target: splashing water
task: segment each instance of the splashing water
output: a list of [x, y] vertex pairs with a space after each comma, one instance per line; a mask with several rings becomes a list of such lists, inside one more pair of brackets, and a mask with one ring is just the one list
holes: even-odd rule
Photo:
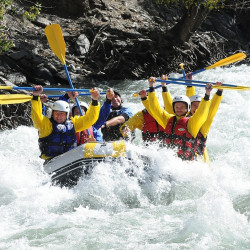
[[[90, 177], [83, 176], [77, 185], [73, 189], [61, 188], [50, 185], [50, 177], [43, 172], [43, 161], [39, 158], [38, 135], [34, 128], [22, 126], [14, 130], [0, 132], [0, 218], [0, 249], [250, 249], [250, 154], [249, 150], [250, 146], [250, 92], [246, 91], [224, 90], [223, 99], [208, 136], [207, 146], [210, 158], [210, 165], [199, 162], [183, 162], [175, 157], [172, 151], [155, 147], [146, 150], [142, 145], [139, 131], [136, 132], [137, 138], [134, 143], [128, 146], [130, 150], [139, 154], [146, 154], [152, 163], [152, 169], [145, 172], [143, 162], [135, 154], [133, 163], [125, 159], [122, 163], [107, 162], [98, 164]], [[219, 68], [203, 72], [194, 78], [199, 80], [220, 81], [231, 84], [249, 86], [250, 67], [243, 65], [223, 69]], [[124, 105], [128, 105], [136, 112], [143, 108], [140, 100], [132, 97], [133, 93], [147, 86], [147, 81], [124, 81], [117, 88], [123, 95]], [[172, 95], [185, 93], [185, 86], [168, 85]], [[196, 92], [203, 95], [205, 89], [197, 87]], [[131, 176], [125, 172], [131, 168], [135, 174]], [[162, 102], [159, 90], [159, 98]]]

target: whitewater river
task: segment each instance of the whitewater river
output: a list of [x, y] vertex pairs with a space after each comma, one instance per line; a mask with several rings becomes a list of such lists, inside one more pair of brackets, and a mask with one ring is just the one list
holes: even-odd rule
[[[0, 249], [143, 249], [250, 249], [250, 91], [224, 90], [223, 99], [210, 131], [207, 145], [210, 158], [210, 165], [199, 162], [187, 163], [175, 158], [171, 151], [151, 148], [147, 153], [152, 162], [152, 174], [146, 173], [140, 167], [140, 159], [135, 159], [138, 163], [137, 172], [138, 178], [128, 176], [125, 171], [131, 164], [125, 160], [123, 165], [103, 163], [95, 167], [91, 178], [82, 178], [74, 189], [61, 188], [50, 185], [50, 177], [43, 172], [43, 161], [39, 159], [38, 134], [34, 128], [22, 126], [14, 130], [0, 132]], [[225, 83], [250, 86], [250, 67], [243, 65], [236, 67], [212, 69], [198, 75], [194, 79], [215, 81], [219, 80]], [[132, 98], [132, 93], [148, 86], [146, 81], [126, 81], [119, 84], [118, 89], [124, 98], [124, 105], [128, 105], [136, 112], [143, 108], [139, 98]], [[139, 131], [135, 133], [139, 136], [131, 146], [134, 152], [144, 152]], [[185, 93], [185, 86], [169, 85], [172, 95]], [[204, 88], [196, 88], [197, 92], [203, 95]], [[161, 90], [157, 90], [161, 99]]]

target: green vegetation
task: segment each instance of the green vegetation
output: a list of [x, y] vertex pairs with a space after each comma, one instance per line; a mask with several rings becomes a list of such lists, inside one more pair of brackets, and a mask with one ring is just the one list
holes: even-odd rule
[[3, 20], [4, 14], [6, 10], [11, 4], [11, 0], [0, 0], [0, 20]]
[[5, 35], [6, 34], [2, 32], [2, 28], [3, 29], [1, 25], [0, 30], [1, 34], [0, 35], [0, 54], [7, 51], [11, 48], [14, 47], [14, 43], [8, 39], [9, 38]]
[[32, 21], [36, 18], [39, 13], [40, 15], [41, 8], [41, 4], [39, 3], [35, 3], [35, 5], [30, 7], [29, 11], [25, 11], [23, 15], [29, 20]]
[[[4, 31], [5, 31], [5, 27], [2, 25], [0, 27], [0, 54], [5, 51], [7, 51], [12, 47], [14, 46], [13, 42], [9, 40], [7, 36]], [[3, 19], [4, 19], [4, 15], [7, 9], [11, 4], [11, 0], [0, 0], [0, 19], [2, 24]]]
[[173, 7], [184, 10], [182, 13], [182, 15], [178, 21], [166, 34], [172, 42], [182, 44], [188, 41], [194, 33], [200, 26], [208, 16], [211, 11], [220, 9], [225, 7], [225, 3], [228, 3], [234, 0], [155, 0], [156, 4], [163, 5], [167, 8]]
[[[1, 21], [0, 30], [0, 54], [7, 51], [11, 48], [15, 46], [14, 45], [13, 41], [10, 40], [7, 34], [8, 27], [6, 27], [3, 23], [5, 13], [9, 10], [14, 10], [14, 8], [11, 4], [15, 1], [13, 0], [0, 0], [0, 23]], [[24, 11], [23, 16], [29, 20], [29, 21], [33, 21], [39, 14], [41, 10], [41, 4], [37, 3], [35, 3], [35, 5], [30, 7], [28, 11]]]
[[157, 4], [162, 4], [167, 5], [176, 4], [174, 5], [182, 4], [184, 5], [186, 9], [190, 9], [192, 6], [196, 6], [203, 5], [204, 7], [210, 9], [208, 10], [223, 8], [225, 4], [226, 0], [155, 0]]

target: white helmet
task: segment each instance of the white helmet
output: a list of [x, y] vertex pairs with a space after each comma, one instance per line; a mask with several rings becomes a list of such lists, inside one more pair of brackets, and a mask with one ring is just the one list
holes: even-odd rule
[[200, 102], [201, 102], [202, 98], [200, 95], [194, 95], [190, 97], [190, 102], [192, 103], [193, 102], [197, 102], [195, 101]]
[[183, 102], [187, 104], [187, 112], [189, 112], [191, 107], [190, 99], [185, 95], [181, 95], [179, 96], [175, 96], [173, 99], [172, 106], [173, 104], [173, 111], [174, 109], [174, 104], [177, 102]]
[[69, 109], [69, 104], [66, 102], [62, 100], [57, 100], [59, 101], [55, 101], [52, 105], [51, 107], [53, 111], [57, 111], [66, 112], [67, 114], [67, 118], [69, 117], [70, 107]]
[[[80, 107], [82, 107], [86, 108], [86, 111], [89, 107], [88, 104], [85, 102], [79, 102]], [[76, 102], [72, 107], [71, 111], [72, 109], [72, 115], [74, 112], [74, 108], [79, 106], [77, 104]]]
[[69, 103], [70, 112], [71, 110], [72, 112], [72, 109], [74, 105], [74, 103]]

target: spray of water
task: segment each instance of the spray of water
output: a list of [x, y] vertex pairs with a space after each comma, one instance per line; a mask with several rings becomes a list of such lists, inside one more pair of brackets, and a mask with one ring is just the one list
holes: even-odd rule
[[[250, 171], [250, 114], [249, 109], [250, 103], [249, 92], [232, 91], [228, 90], [223, 92], [223, 99], [209, 133], [207, 145], [210, 158], [210, 165], [200, 162], [184, 162], [177, 158], [171, 150], [163, 149], [153, 146], [147, 149], [143, 146], [140, 136], [140, 131], [136, 131], [137, 139], [127, 147], [132, 153], [132, 160], [122, 159], [97, 163], [90, 176], [82, 176], [77, 185], [70, 189], [50, 185], [50, 176], [44, 173], [37, 142], [38, 134], [34, 128], [22, 126], [14, 130], [0, 132], [0, 235], [0, 249], [139, 249], [250, 249], [250, 183], [249, 179]], [[232, 84], [250, 86], [249, 66], [243, 66], [223, 69], [215, 69], [199, 74], [196, 79], [222, 82]], [[126, 81], [119, 85], [118, 91], [123, 93], [124, 105], [128, 105], [136, 112], [144, 107], [139, 100], [132, 97], [132, 93], [147, 87], [147, 81]], [[168, 85], [172, 95], [185, 93], [185, 87]], [[205, 90], [197, 87], [196, 92], [203, 95]], [[145, 162], [150, 163], [148, 168]], [[161, 95], [159, 90], [159, 100]]]

